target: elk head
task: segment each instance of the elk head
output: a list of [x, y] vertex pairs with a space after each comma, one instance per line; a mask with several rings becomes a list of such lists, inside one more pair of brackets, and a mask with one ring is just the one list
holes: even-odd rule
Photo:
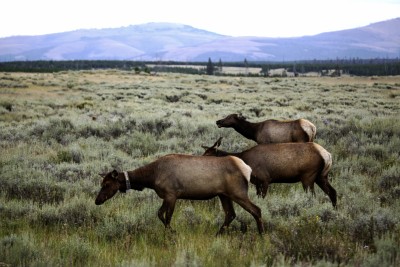
[[214, 144], [213, 146], [209, 147], [203, 145], [202, 148], [206, 149], [203, 155], [204, 156], [218, 156], [218, 149], [217, 149], [221, 144], [222, 137], [220, 137]]
[[246, 118], [240, 114], [231, 114], [226, 117], [226, 118], [219, 120], [216, 121], [216, 123], [219, 128], [224, 127], [232, 127], [241, 121], [247, 120], [246, 119]]
[[118, 191], [125, 193], [127, 189], [125, 179], [123, 173], [119, 173], [118, 171], [114, 170], [104, 175], [100, 174], [103, 178], [103, 180], [101, 184], [101, 189], [96, 198], [95, 203], [96, 205], [100, 205], [102, 204], [107, 200], [113, 197], [116, 193]]

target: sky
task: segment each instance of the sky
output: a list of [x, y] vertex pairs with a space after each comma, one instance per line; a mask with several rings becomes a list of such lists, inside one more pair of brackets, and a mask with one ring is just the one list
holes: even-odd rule
[[185, 24], [197, 28], [221, 34], [232, 36], [289, 37], [312, 35], [324, 32], [355, 28], [368, 25], [372, 23], [400, 17], [400, 0], [264, 0], [199, 0], [195, 1], [181, 0], [114, 0], [110, 1], [96, 0], [6, 0], [1, 3], [0, 22], [0, 37], [4, 37], [20, 35], [38, 35], [83, 29], [104, 28], [115, 28], [152, 22], [167, 22]]

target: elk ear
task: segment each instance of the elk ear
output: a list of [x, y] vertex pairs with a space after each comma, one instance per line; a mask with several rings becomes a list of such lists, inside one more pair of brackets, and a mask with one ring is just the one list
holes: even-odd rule
[[224, 137], [220, 137], [214, 145], [215, 148], [216, 146], [216, 148], [220, 146], [221, 144], [222, 138]]
[[111, 177], [114, 179], [117, 179], [119, 174], [117, 173], [119, 172], [114, 169], [111, 173]]
[[209, 147], [202, 145], [201, 147], [206, 150], [210, 148]]
[[237, 118], [241, 120], [246, 120], [246, 116], [245, 118], [242, 114], [238, 114]]

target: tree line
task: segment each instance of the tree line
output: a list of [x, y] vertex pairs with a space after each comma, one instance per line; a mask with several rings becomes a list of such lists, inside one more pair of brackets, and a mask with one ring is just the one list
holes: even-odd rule
[[250, 74], [254, 76], [268, 76], [269, 70], [282, 68], [289, 72], [301, 75], [301, 74], [311, 72], [317, 72], [323, 75], [325, 70], [334, 70], [338, 73], [342, 73], [359, 76], [370, 76], [375, 75], [379, 76], [400, 75], [400, 58], [384, 59], [380, 58], [374, 59], [346, 59], [324, 60], [317, 60], [282, 62], [251, 62], [246, 59], [241, 62], [224, 62], [221, 60], [214, 62], [210, 59], [206, 62], [186, 62], [164, 61], [155, 62], [151, 61], [109, 60], [76, 60], [56, 61], [52, 60], [46, 61], [22, 61], [0, 62], [0, 71], [5, 72], [55, 72], [71, 70], [85, 70], [108, 69], [133, 70], [137, 72], [168, 72], [194, 74], [223, 75], [222, 70], [224, 66], [249, 68], [256, 67], [261, 69], [260, 74]]

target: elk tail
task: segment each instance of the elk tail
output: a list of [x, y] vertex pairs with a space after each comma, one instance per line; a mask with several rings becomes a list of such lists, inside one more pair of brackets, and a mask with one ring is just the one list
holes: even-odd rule
[[322, 171], [322, 176], [325, 177], [327, 176], [332, 166], [332, 157], [330, 153], [328, 151], [324, 150], [325, 151], [321, 151], [321, 155], [325, 162], [324, 167]]
[[312, 132], [310, 138], [310, 142], [313, 142], [316, 136], [316, 126], [314, 124], [310, 123], [311, 125], [311, 130]]
[[245, 163], [242, 159], [232, 156], [236, 164], [239, 168], [245, 177], [248, 182], [250, 182], [250, 179], [252, 170], [250, 166]]
[[316, 134], [316, 126], [314, 124], [307, 120], [303, 119], [301, 119], [300, 122], [301, 127], [306, 134], [307, 134], [308, 138], [308, 142], [313, 142], [315, 138]]

